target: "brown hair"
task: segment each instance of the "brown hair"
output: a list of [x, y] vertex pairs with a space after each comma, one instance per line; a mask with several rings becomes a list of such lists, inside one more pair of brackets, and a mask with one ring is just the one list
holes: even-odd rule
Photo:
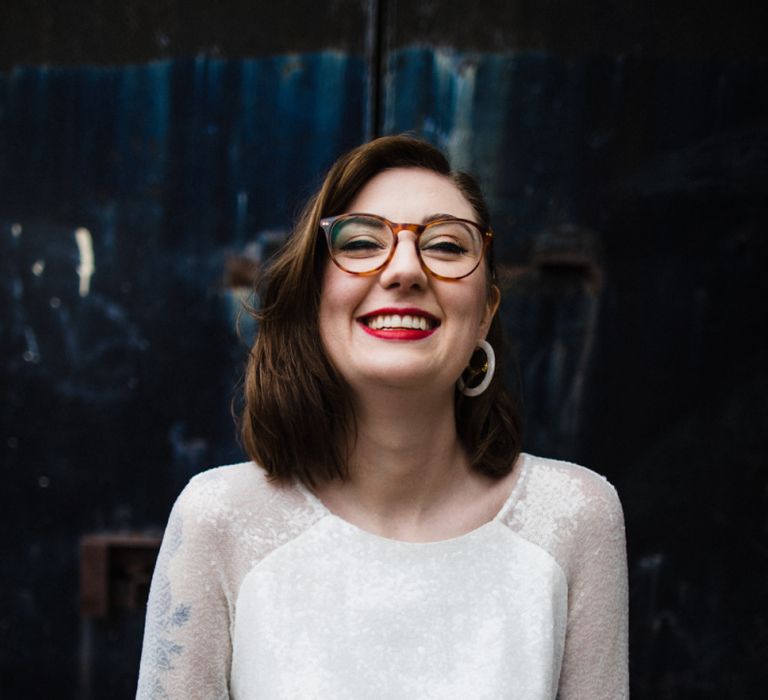
[[[479, 187], [469, 175], [452, 172], [445, 156], [432, 145], [408, 136], [386, 136], [364, 144], [340, 157], [328, 172], [319, 191], [308, 201], [287, 243], [275, 257], [262, 279], [261, 309], [255, 313], [261, 327], [249, 356], [244, 383], [245, 404], [241, 417], [241, 438], [248, 456], [263, 467], [272, 478], [285, 483], [297, 479], [311, 487], [329, 480], [347, 477], [347, 449], [356, 428], [349, 388], [325, 355], [318, 327], [320, 292], [327, 251], [323, 237], [318, 235], [320, 218], [342, 213], [367, 182], [384, 170], [401, 167], [423, 168], [450, 177], [472, 206], [482, 226], [489, 227], [487, 207]], [[504, 357], [502, 334], [497, 312], [486, 337], [496, 351], [497, 369], [489, 388], [479, 396], [471, 399], [455, 391], [457, 431], [476, 471], [499, 478], [510, 471], [521, 449], [521, 424], [519, 415], [504, 387], [501, 375]], [[489, 288], [494, 278], [492, 248], [487, 257]]]

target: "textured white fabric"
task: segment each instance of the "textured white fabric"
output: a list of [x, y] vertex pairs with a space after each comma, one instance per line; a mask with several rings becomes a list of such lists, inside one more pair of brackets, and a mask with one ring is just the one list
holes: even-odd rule
[[173, 508], [152, 582], [137, 697], [193, 699], [411, 699], [620, 700], [627, 697], [627, 582], [623, 518], [616, 492], [601, 476], [576, 465], [524, 455], [515, 488], [494, 520], [459, 538], [429, 543], [400, 542], [370, 534], [330, 513], [320, 501], [301, 487], [276, 487], [253, 462], [220, 468], [193, 477]]

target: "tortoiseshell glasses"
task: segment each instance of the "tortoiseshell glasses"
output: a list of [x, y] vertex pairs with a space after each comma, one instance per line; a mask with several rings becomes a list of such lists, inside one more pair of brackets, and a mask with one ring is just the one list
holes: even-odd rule
[[398, 241], [398, 232], [409, 231], [416, 234], [416, 249], [422, 268], [436, 278], [443, 280], [456, 280], [468, 276], [478, 267], [493, 236], [491, 231], [483, 229], [473, 221], [451, 217], [439, 218], [423, 224], [395, 223], [376, 215], [361, 213], [350, 213], [322, 219], [319, 224], [324, 231], [331, 258], [338, 267], [348, 273], [359, 275], [372, 275], [383, 269], [393, 257]]

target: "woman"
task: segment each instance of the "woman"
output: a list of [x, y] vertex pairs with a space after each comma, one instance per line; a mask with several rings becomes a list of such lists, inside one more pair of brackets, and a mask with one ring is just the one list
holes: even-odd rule
[[452, 173], [445, 158], [431, 145], [403, 136], [381, 138], [353, 150], [335, 163], [267, 276], [260, 330], [247, 367], [242, 435], [252, 462], [208, 471], [193, 478], [174, 505], [152, 583], [138, 694], [142, 698], [409, 698], [613, 700], [627, 696], [626, 566], [622, 513], [615, 491], [604, 479], [579, 466], [520, 454], [519, 420], [500, 382], [501, 336], [487, 210], [477, 186], [468, 176]]

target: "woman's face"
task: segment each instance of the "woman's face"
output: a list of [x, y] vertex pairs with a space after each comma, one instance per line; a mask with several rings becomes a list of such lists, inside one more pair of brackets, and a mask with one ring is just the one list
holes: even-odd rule
[[[329, 258], [325, 268], [321, 292], [319, 316], [320, 335], [329, 359], [355, 392], [364, 392], [367, 387], [382, 386], [452, 392], [455, 382], [468, 363], [477, 341], [485, 337], [498, 304], [499, 293], [496, 287], [489, 289], [485, 261], [468, 277], [450, 281], [437, 280], [422, 269], [416, 250], [414, 233], [402, 230], [393, 257], [381, 272], [370, 276], [357, 276], [338, 269]], [[429, 170], [414, 168], [398, 168], [382, 172], [368, 182], [349, 205], [348, 212], [376, 214], [397, 223], [423, 223], [439, 214], [477, 221], [474, 210], [461, 192], [449, 178]]]

